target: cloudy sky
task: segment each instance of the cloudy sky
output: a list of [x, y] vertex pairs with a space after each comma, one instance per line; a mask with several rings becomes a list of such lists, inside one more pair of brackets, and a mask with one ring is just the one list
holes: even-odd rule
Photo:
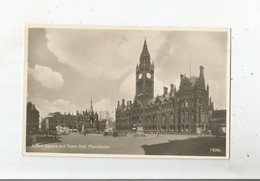
[[82, 111], [90, 108], [90, 101], [92, 96], [95, 111], [113, 111], [117, 105], [117, 101], [123, 98], [127, 100], [133, 100], [135, 91], [135, 68], [141, 53], [144, 41], [144, 37], [146, 37], [147, 43], [151, 58], [155, 65], [155, 95], [162, 94], [164, 85], [168, 87], [172, 83], [178, 87], [180, 74], [190, 75], [190, 61], [191, 63], [191, 76], [199, 76], [199, 65], [204, 66], [204, 72], [206, 83], [208, 83], [210, 88], [210, 94], [214, 102], [215, 108], [222, 109], [226, 107], [227, 53], [227, 34], [223, 32], [175, 31], [142, 30], [84, 29], [72, 29], [50, 28], [46, 29], [40, 28], [29, 28], [28, 39], [28, 101], [32, 101], [40, 112], [42, 118], [50, 112], [58, 111], [75, 113], [78, 110]]

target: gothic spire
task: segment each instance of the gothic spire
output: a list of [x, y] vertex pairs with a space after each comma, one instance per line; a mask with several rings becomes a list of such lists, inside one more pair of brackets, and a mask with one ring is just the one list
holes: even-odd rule
[[90, 112], [93, 112], [93, 106], [92, 102], [92, 98], [91, 96], [91, 101]]
[[147, 45], [146, 39], [145, 39], [142, 52], [142, 55], [149, 54], [148, 50]]
[[143, 47], [142, 52], [140, 58], [140, 63], [147, 62], [147, 61], [150, 62], [150, 56], [147, 45], [146, 38], [145, 38]]

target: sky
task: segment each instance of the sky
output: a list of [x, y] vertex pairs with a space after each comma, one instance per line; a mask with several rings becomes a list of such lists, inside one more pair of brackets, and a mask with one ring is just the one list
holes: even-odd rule
[[28, 32], [28, 82], [27, 99], [33, 103], [39, 111], [41, 118], [45, 117], [48, 113], [57, 111], [75, 114], [77, 110], [82, 111], [90, 108], [90, 102], [92, 97], [94, 111], [109, 111], [111, 117], [114, 117], [114, 111], [117, 105], [117, 101], [126, 100], [133, 100], [135, 92], [135, 68], [139, 60], [145, 37], [147, 44], [151, 59], [155, 66], [155, 96], [162, 94], [164, 86], [168, 87], [172, 84], [176, 85], [178, 90], [180, 79], [180, 74], [185, 74], [188, 76], [199, 76], [199, 65], [204, 66], [204, 75], [206, 84], [209, 84], [210, 92], [215, 108], [220, 109], [226, 109], [227, 81], [227, 53], [228, 49], [227, 44], [227, 33], [223, 32], [204, 31], [156, 30], [98, 29], [40, 28], [30, 28]]

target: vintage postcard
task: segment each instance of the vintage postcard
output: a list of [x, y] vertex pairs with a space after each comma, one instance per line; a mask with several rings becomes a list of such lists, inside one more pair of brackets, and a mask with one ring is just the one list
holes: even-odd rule
[[214, 28], [176, 28], [142, 27], [110, 27], [38, 25], [27, 25], [25, 29], [25, 62], [23, 120], [23, 155], [57, 156], [104, 157], [166, 158], [229, 159], [229, 137], [230, 69], [230, 29]]

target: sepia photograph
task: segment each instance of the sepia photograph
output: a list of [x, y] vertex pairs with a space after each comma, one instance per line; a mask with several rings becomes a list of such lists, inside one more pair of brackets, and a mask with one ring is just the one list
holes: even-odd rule
[[230, 29], [218, 28], [187, 28], [153, 27], [130, 27], [39, 25], [26, 25], [25, 30], [24, 96], [23, 105], [23, 155], [44, 156], [101, 157], [159, 158], [229, 159], [230, 104]]

